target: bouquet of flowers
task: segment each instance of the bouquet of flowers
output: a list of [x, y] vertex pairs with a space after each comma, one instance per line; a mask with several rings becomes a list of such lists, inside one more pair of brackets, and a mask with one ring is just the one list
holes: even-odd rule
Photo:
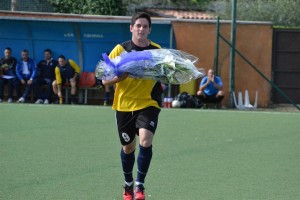
[[104, 80], [111, 80], [115, 76], [119, 76], [124, 73], [128, 73], [130, 77], [140, 79], [152, 79], [163, 83], [170, 84], [181, 84], [186, 83], [194, 79], [204, 76], [204, 69], [197, 69], [194, 64], [198, 59], [194, 56], [179, 50], [169, 49], [151, 49], [153, 50], [136, 51], [122, 54], [113, 59], [108, 58], [107, 54], [103, 54], [103, 61], [101, 61], [97, 64], [95, 72], [97, 78]]

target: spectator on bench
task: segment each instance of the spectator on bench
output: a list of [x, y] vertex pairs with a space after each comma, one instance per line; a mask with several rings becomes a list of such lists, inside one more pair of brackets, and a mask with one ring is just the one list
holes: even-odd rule
[[96, 78], [96, 85], [99, 89], [104, 90], [105, 94], [104, 92], [103, 99], [104, 99], [103, 104], [104, 106], [108, 106], [109, 105], [110, 95], [110, 91], [111, 87], [114, 91], [115, 88], [115, 85], [103, 85], [102, 80], [98, 78]]
[[[55, 67], [57, 66], [58, 62], [54, 59], [52, 57], [52, 52], [50, 49], [46, 49], [45, 51], [44, 49], [44, 60], [41, 60], [38, 64], [37, 78], [34, 84], [35, 94], [37, 98], [37, 100], [35, 103], [39, 104], [43, 103], [45, 104], [49, 104], [51, 96], [52, 93], [53, 95], [52, 84], [55, 78]], [[45, 93], [41, 92], [41, 86], [46, 86]]]
[[110, 89], [113, 88], [115, 88], [108, 85], [105, 85], [104, 88], [105, 92], [104, 96], [104, 100], [103, 104], [104, 106], [108, 106], [109, 105], [110, 95]]
[[200, 84], [199, 89], [197, 92], [197, 94], [202, 102], [205, 103], [212, 103], [216, 104], [217, 109], [218, 108], [220, 103], [224, 97], [224, 92], [222, 91], [223, 87], [222, 81], [220, 77], [214, 75], [214, 71], [213, 69], [209, 69], [207, 75], [202, 80]]
[[0, 104], [3, 100], [4, 92], [4, 87], [6, 83], [8, 87], [8, 103], [12, 103], [13, 101], [13, 92], [14, 86], [16, 82], [16, 69], [17, 59], [11, 56], [12, 55], [12, 51], [10, 47], [6, 47], [4, 51], [4, 58], [3, 56], [0, 60]]
[[23, 51], [22, 49], [21, 56], [22, 57], [18, 62], [16, 68], [16, 73], [19, 81], [17, 85], [17, 90], [21, 91], [20, 90], [20, 83], [26, 87], [22, 96], [18, 101], [18, 103], [24, 103], [27, 99], [27, 98], [31, 91], [34, 79], [36, 78], [37, 68], [36, 64], [34, 60], [28, 57], [28, 50], [24, 49]]
[[58, 96], [59, 100], [59, 104], [63, 104], [63, 100], [62, 91], [61, 93], [62, 88], [65, 84], [66, 83], [70, 84], [71, 88], [71, 104], [74, 104], [75, 102], [76, 86], [78, 82], [79, 78], [80, 71], [80, 67], [72, 60], [71, 59], [67, 60], [66, 59], [64, 55], [62, 55], [58, 57], [58, 64], [56, 68], [55, 69], [55, 79], [52, 84], [54, 93]]

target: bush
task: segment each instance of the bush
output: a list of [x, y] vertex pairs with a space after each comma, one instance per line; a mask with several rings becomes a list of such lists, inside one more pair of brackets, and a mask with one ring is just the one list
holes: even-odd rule
[[122, 2], [122, 0], [48, 0], [48, 1], [53, 7], [55, 11], [55, 12], [64, 13], [85, 14], [109, 15], [124, 15], [125, 13], [125, 7]]
[[[237, 20], [252, 21], [268, 21], [272, 22], [276, 26], [300, 26], [300, 5], [299, 0], [237, 0]], [[219, 16], [223, 19], [231, 19], [231, 14], [232, 0], [220, 0], [214, 2], [212, 7], [219, 8], [215, 10]]]

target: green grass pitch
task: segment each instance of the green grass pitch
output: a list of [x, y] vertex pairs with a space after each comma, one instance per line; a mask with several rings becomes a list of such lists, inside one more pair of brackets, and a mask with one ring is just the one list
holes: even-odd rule
[[[168, 109], [162, 109], [156, 134], [153, 145], [153, 158], [146, 181], [146, 191], [147, 199], [160, 200], [290, 200], [300, 200], [300, 113], [249, 111], [217, 110]], [[120, 146], [116, 128], [114, 111], [110, 107], [92, 106], [13, 104], [0, 104], [0, 200], [34, 200], [38, 199], [47, 200], [121, 200], [123, 178], [119, 156]]]

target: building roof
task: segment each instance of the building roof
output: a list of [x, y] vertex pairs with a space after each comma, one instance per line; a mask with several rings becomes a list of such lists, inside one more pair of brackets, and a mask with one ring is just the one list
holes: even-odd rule
[[187, 19], [196, 19], [211, 20], [216, 18], [216, 16], [212, 13], [196, 11], [179, 10], [171, 9], [158, 9], [152, 8], [150, 9], [145, 9], [145, 12], [147, 12], [152, 15], [155, 16], [167, 18]]

